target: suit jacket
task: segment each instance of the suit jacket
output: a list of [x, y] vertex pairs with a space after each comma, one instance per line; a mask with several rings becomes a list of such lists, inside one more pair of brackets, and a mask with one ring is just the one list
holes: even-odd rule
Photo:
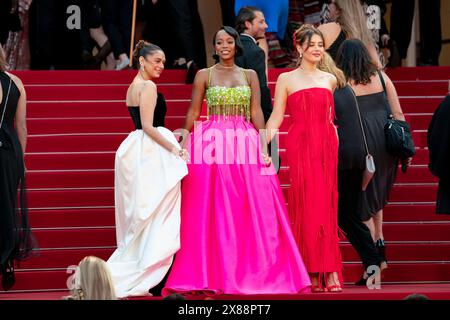
[[429, 166], [431, 173], [441, 179], [450, 179], [450, 129], [449, 125], [450, 121], [450, 95], [448, 95], [435, 111], [428, 129], [427, 138], [429, 153]]
[[248, 36], [242, 35], [241, 34], [240, 38], [244, 51], [242, 55], [236, 58], [236, 64], [241, 67], [245, 69], [252, 69], [257, 73], [260, 85], [261, 95], [261, 105], [266, 123], [269, 117], [272, 111], [272, 98], [267, 84], [266, 69], [266, 65], [265, 61], [266, 59], [264, 51], [255, 43], [253, 39]]

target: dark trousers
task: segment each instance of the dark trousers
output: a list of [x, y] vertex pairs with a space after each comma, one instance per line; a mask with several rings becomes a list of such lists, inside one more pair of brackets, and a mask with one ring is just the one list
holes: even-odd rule
[[355, 249], [360, 257], [365, 269], [372, 265], [380, 266], [382, 259], [377, 248], [375, 246], [369, 229], [362, 221], [358, 212], [361, 191], [362, 175], [363, 169], [350, 169], [348, 170], [340, 170], [338, 175], [339, 191], [338, 220], [339, 227], [346, 233], [346, 237]]
[[444, 179], [441, 178], [439, 181], [439, 185], [437, 195], [436, 213], [443, 214], [450, 214], [450, 178]]
[[171, 21], [174, 25], [174, 28], [178, 36], [179, 46], [180, 48], [179, 57], [184, 57], [188, 62], [192, 60], [195, 61], [198, 67], [202, 68], [206, 67], [206, 53], [204, 41], [204, 33], [202, 24], [198, 9], [197, 0], [168, 0], [170, 8]]
[[58, 18], [60, 15], [59, 5], [57, 0], [41, 0], [39, 1], [33, 1], [30, 8], [29, 19], [29, 34], [30, 56], [30, 69], [47, 69], [54, 68], [58, 63], [57, 58], [57, 54], [63, 55], [62, 47], [57, 46], [58, 30], [59, 23]]
[[177, 51], [179, 48], [179, 42], [176, 40], [178, 36], [177, 35], [172, 22], [171, 24], [171, 18], [170, 7], [167, 1], [158, 1], [155, 5], [149, 0], [147, 0], [143, 6], [138, 6], [138, 13], [140, 12], [139, 18], [141, 22], [145, 22], [145, 26], [142, 37], [147, 41], [155, 44], [161, 47], [165, 54], [167, 63], [166, 64], [166, 68], [172, 68], [171, 62], [181, 57]]
[[225, 26], [230, 26], [234, 28], [235, 26], [235, 0], [220, 0], [222, 19], [222, 24]]
[[131, 39], [132, 16], [133, 8], [133, 2], [130, 0], [101, 0], [102, 16], [102, 23], [109, 40], [112, 46], [115, 58], [118, 59], [121, 54], [125, 54], [129, 55]]
[[[420, 62], [425, 63], [438, 64], [442, 43], [441, 23], [440, 14], [440, 0], [419, 0], [420, 38]], [[391, 38], [396, 41], [402, 59], [406, 58], [408, 47], [411, 39], [412, 25], [415, 7], [415, 0], [393, 0], [391, 10]]]

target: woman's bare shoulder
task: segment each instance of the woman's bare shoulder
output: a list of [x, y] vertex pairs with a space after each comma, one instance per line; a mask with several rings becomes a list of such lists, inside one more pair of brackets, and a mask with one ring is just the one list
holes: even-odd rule
[[324, 33], [329, 32], [340, 32], [341, 28], [339, 24], [335, 22], [331, 22], [323, 24], [322, 24], [317, 27], [320, 31]]
[[22, 89], [23, 91], [24, 87], [22, 80], [17, 76], [11, 73], [7, 72], [6, 73], [12, 80], [21, 91]]

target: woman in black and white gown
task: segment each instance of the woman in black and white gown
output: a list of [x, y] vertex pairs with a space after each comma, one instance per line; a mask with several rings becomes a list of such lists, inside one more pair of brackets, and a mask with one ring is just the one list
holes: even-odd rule
[[118, 297], [147, 295], [150, 289], [159, 284], [170, 268], [174, 255], [180, 248], [179, 234], [180, 226], [181, 180], [187, 173], [186, 161], [188, 156], [187, 151], [181, 149], [173, 133], [164, 127], [153, 127], [153, 120], [157, 97], [156, 85], [152, 80], [159, 77], [164, 68], [165, 57], [163, 52], [158, 46], [141, 41], [137, 44], [134, 56], [139, 63], [140, 69], [127, 91], [126, 103], [136, 128], [122, 143], [117, 151], [115, 161], [115, 204], [117, 248], [107, 262], [110, 269]]

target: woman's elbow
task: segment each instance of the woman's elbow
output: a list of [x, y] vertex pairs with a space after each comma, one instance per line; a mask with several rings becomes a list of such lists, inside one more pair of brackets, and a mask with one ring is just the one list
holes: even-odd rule
[[22, 135], [27, 136], [27, 127], [26, 122], [19, 122], [15, 124], [17, 125], [16, 130]]

